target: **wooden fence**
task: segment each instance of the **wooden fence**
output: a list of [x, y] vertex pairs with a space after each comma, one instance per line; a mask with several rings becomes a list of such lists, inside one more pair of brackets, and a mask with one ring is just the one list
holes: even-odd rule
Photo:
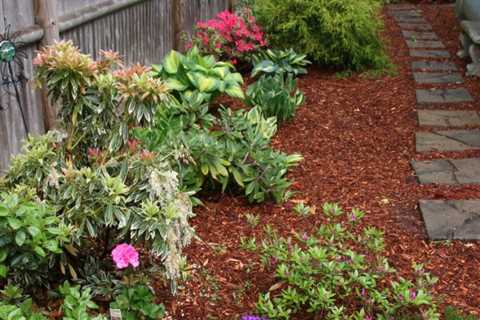
[[[21, 84], [21, 99], [29, 130], [36, 135], [45, 131], [45, 103], [42, 103], [42, 94], [34, 85], [33, 79], [34, 75], [32, 60], [36, 51], [49, 34], [39, 15], [39, 2], [45, 5], [56, 4], [50, 13], [52, 17], [51, 26], [57, 28], [61, 39], [71, 39], [83, 52], [91, 54], [96, 57], [101, 49], [112, 49], [119, 52], [128, 64], [138, 62], [144, 64], [159, 63], [164, 55], [177, 44], [180, 31], [191, 31], [195, 21], [210, 18], [220, 11], [227, 9], [232, 2], [228, 0], [0, 0], [0, 18], [4, 16], [12, 31], [21, 31], [19, 40], [25, 43], [23, 50], [27, 57], [23, 59], [24, 75], [28, 80]], [[0, 87], [0, 105], [4, 108], [0, 112], [0, 174], [6, 170], [12, 155], [19, 152], [26, 135], [15, 96], [8, 93], [5, 87]], [[0, 25], [1, 33], [4, 29], [3, 21]]]

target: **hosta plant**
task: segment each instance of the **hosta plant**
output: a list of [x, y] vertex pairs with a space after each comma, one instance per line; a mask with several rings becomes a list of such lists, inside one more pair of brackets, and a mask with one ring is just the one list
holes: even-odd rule
[[216, 61], [215, 57], [211, 55], [202, 55], [197, 47], [193, 47], [185, 55], [175, 51], [171, 51], [165, 58], [162, 64], [153, 66], [156, 76], [164, 80], [170, 89], [177, 93], [177, 97], [181, 98], [183, 94], [189, 96], [196, 92], [201, 94], [206, 101], [210, 101], [222, 93], [234, 97], [244, 99], [244, 94], [241, 86], [243, 83], [243, 79], [241, 75], [233, 71], [233, 66], [229, 63]]
[[321, 224], [314, 234], [299, 233], [293, 238], [282, 238], [274, 231], [268, 229], [268, 239], [263, 242], [261, 252], [264, 265], [274, 271], [278, 282], [270, 292], [260, 296], [257, 306], [258, 311], [272, 319], [290, 319], [299, 313], [325, 319], [349, 319], [353, 320], [364, 319], [424, 319], [435, 320], [440, 318], [435, 303], [430, 291], [431, 287], [437, 280], [424, 271], [421, 265], [414, 265], [415, 278], [411, 280], [402, 277], [389, 265], [388, 261], [382, 254], [384, 247], [382, 231], [360, 223], [364, 213], [356, 209], [346, 213], [337, 205], [325, 204], [322, 211], [328, 223]]
[[269, 49], [260, 52], [254, 56], [254, 66], [252, 72], [252, 77], [259, 75], [273, 75], [278, 74], [287, 75], [291, 74], [295, 77], [308, 73], [306, 68], [311, 62], [306, 59], [306, 54], [298, 54], [291, 48], [287, 50], [273, 50]]
[[227, 11], [220, 12], [216, 17], [207, 21], [201, 21], [196, 24], [192, 38], [192, 44], [198, 47], [202, 53], [211, 54], [215, 55], [219, 59], [229, 61], [235, 64], [244, 61], [250, 61], [252, 54], [257, 52], [267, 45], [263, 32], [249, 9], [244, 8], [234, 13]]
[[258, 80], [249, 86], [246, 93], [247, 95], [247, 104], [259, 107], [264, 115], [268, 117], [276, 117], [279, 122], [288, 120], [293, 118], [298, 107], [304, 103], [304, 96], [297, 88], [296, 81], [291, 74], [285, 77], [281, 73], [274, 76], [263, 76]]

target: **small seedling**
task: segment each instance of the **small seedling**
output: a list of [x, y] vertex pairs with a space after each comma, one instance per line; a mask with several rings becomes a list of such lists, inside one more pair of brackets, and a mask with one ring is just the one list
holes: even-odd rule
[[240, 240], [240, 246], [243, 250], [248, 251], [255, 251], [257, 250], [256, 239], [255, 237], [249, 238], [245, 237], [241, 237]]
[[248, 213], [245, 215], [247, 223], [252, 227], [254, 228], [259, 224], [260, 220], [260, 216], [254, 214]]
[[296, 204], [294, 208], [294, 212], [301, 216], [307, 216], [311, 214], [311, 207], [310, 207], [306, 205], [302, 202], [301, 202], [297, 204]]

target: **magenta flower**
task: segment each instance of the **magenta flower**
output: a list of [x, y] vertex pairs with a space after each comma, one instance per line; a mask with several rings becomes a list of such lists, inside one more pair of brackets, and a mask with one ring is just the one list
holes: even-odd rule
[[124, 243], [118, 245], [113, 249], [111, 254], [112, 258], [116, 265], [117, 269], [122, 269], [126, 268], [130, 265], [135, 268], [139, 266], [139, 255], [136, 249], [132, 246], [128, 244]]

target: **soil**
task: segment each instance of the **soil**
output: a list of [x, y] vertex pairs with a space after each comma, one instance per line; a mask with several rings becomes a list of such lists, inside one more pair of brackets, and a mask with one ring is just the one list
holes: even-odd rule
[[[431, 242], [427, 240], [424, 224], [417, 206], [418, 199], [471, 199], [480, 197], [480, 186], [449, 187], [445, 186], [422, 186], [418, 184], [410, 166], [410, 160], [449, 157], [480, 156], [480, 151], [459, 153], [419, 155], [415, 153], [414, 134], [418, 129], [416, 121], [415, 87], [410, 68], [411, 59], [398, 26], [386, 14], [384, 37], [387, 50], [397, 68], [397, 75], [373, 78], [358, 75], [348, 78], [338, 78], [334, 72], [311, 68], [308, 75], [298, 81], [307, 98], [305, 105], [298, 111], [294, 120], [281, 126], [274, 142], [275, 147], [287, 153], [301, 152], [305, 159], [300, 165], [292, 170], [289, 176], [295, 182], [293, 188], [297, 193], [292, 201], [282, 205], [273, 204], [249, 205], [243, 198], [226, 195], [214, 199], [204, 198], [205, 206], [197, 209], [197, 215], [192, 221], [200, 240], [194, 242], [186, 251], [190, 267], [188, 280], [183, 285], [177, 297], [173, 298], [164, 293], [160, 298], [166, 304], [172, 319], [237, 319], [242, 315], [254, 313], [258, 294], [267, 291], [275, 282], [272, 274], [260, 268], [258, 257], [240, 248], [240, 237], [254, 237], [261, 240], [263, 228], [267, 223], [280, 230], [281, 234], [288, 235], [295, 231], [311, 231], [321, 223], [318, 214], [303, 218], [291, 213], [294, 201], [304, 200], [311, 206], [321, 207], [324, 202], [338, 202], [347, 210], [355, 207], [366, 211], [366, 222], [385, 231], [386, 254], [394, 267], [404, 276], [410, 277], [412, 262], [423, 263], [425, 268], [440, 279], [434, 289], [442, 308], [449, 304], [476, 315], [480, 315], [480, 244], [476, 242]], [[451, 5], [437, 5], [421, 4], [424, 15], [454, 57], [457, 50], [459, 29]], [[468, 78], [465, 84], [476, 100], [480, 102], [480, 80]], [[249, 225], [245, 217], [247, 213], [258, 214], [261, 222], [255, 227]], [[456, 108], [477, 109], [476, 103], [469, 103]], [[453, 58], [455, 63], [465, 71], [465, 61]]]

